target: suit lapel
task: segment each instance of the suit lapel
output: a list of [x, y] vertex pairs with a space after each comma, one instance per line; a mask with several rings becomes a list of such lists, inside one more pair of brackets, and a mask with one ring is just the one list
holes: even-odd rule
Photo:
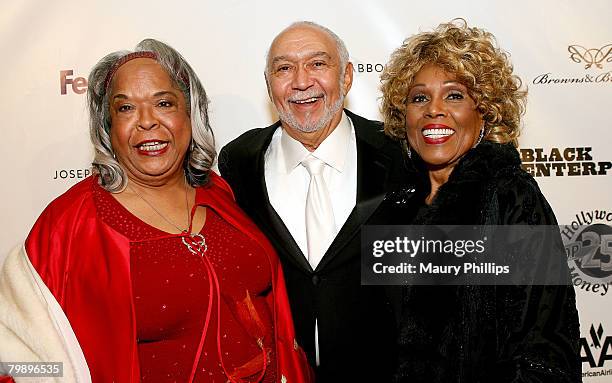
[[248, 209], [253, 215], [253, 219], [259, 224], [260, 228], [267, 236], [277, 249], [282, 249], [282, 252], [288, 255], [289, 260], [305, 270], [313, 271], [306, 258], [283, 222], [274, 209], [270, 202], [265, 181], [265, 152], [271, 141], [273, 134], [280, 124], [278, 123], [265, 129], [252, 143], [242, 165], [247, 169], [244, 182], [245, 190], [244, 202], [248, 205]]
[[[355, 128], [357, 151], [357, 202], [350, 215], [316, 269], [320, 270], [333, 260], [345, 257], [350, 258], [356, 254], [341, 251], [357, 235], [360, 228], [377, 208], [384, 197], [393, 158], [385, 153], [384, 146], [388, 142], [380, 132], [382, 124], [366, 120], [345, 109]], [[287, 259], [302, 269], [312, 272], [312, 268], [287, 228], [270, 203], [265, 182], [265, 153], [276, 129], [280, 126], [280, 121], [273, 125], [262, 130], [260, 134], [255, 135], [245, 151], [239, 166], [244, 169], [242, 182], [243, 190], [239, 191], [240, 202], [277, 249], [285, 254]]]

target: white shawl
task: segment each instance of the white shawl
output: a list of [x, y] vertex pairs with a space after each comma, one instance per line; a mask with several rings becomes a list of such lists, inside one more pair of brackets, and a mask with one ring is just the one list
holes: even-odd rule
[[[63, 362], [63, 378], [15, 378], [15, 382], [58, 382], [91, 383], [91, 377], [82, 351], [68, 320], [60, 306], [30, 262], [23, 245], [3, 257], [0, 254], [0, 362]], [[0, 369], [0, 375], [9, 373]]]

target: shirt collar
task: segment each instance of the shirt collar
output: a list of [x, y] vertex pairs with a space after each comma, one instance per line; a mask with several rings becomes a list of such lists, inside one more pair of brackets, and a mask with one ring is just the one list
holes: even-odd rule
[[291, 172], [294, 169], [307, 157], [311, 155], [323, 161], [328, 165], [340, 172], [344, 170], [352, 128], [351, 121], [343, 111], [342, 116], [340, 121], [336, 128], [330, 133], [314, 152], [310, 152], [298, 141], [293, 138], [283, 129], [281, 137], [280, 147], [284, 154], [285, 166], [287, 173]]

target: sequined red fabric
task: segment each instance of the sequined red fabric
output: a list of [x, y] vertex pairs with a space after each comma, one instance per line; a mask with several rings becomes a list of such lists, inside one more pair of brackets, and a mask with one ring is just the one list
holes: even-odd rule
[[[201, 255], [190, 252], [183, 243], [180, 236], [172, 236], [148, 225], [131, 214], [108, 193], [99, 188], [95, 193], [98, 210], [103, 220], [116, 230], [130, 239], [130, 266], [136, 318], [138, 350], [142, 382], [187, 382], [191, 374], [209, 306], [212, 282]], [[261, 248], [247, 236], [226, 222], [211, 209], [207, 209], [206, 222], [200, 233], [205, 237], [207, 250], [204, 256], [208, 258], [218, 279], [220, 294], [220, 323], [217, 314], [217, 297], [214, 292], [210, 320], [195, 375], [194, 382], [228, 382], [228, 374], [241, 377], [242, 381], [254, 382], [261, 372], [264, 354], [257, 342], [261, 338], [268, 361], [274, 361], [273, 323], [270, 294], [271, 290], [271, 275], [269, 263]], [[263, 382], [275, 382], [275, 363], [268, 363]], [[221, 348], [222, 367], [217, 345], [219, 340]]]

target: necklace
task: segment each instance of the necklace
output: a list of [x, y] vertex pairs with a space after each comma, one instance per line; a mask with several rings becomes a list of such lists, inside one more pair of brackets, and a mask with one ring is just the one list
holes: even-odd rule
[[187, 186], [185, 183], [185, 200], [187, 216], [187, 228], [182, 229], [172, 221], [164, 216], [159, 210], [155, 208], [155, 206], [146, 199], [139, 193], [135, 189], [128, 185], [128, 188], [137, 196], [143, 201], [158, 215], [165, 221], [172, 226], [176, 228], [179, 232], [184, 233], [188, 233], [191, 221], [189, 211], [188, 199], [187, 194]]
[[193, 233], [189, 230], [191, 225], [191, 216], [189, 211], [188, 194], [188, 189], [186, 179], [185, 181], [185, 200], [187, 219], [187, 228], [182, 229], [172, 221], [161, 213], [157, 208], [133, 188], [128, 185], [128, 188], [143, 201], [158, 215], [166, 222], [182, 233], [182, 242], [190, 252], [203, 256], [207, 249], [204, 236], [199, 233]]

